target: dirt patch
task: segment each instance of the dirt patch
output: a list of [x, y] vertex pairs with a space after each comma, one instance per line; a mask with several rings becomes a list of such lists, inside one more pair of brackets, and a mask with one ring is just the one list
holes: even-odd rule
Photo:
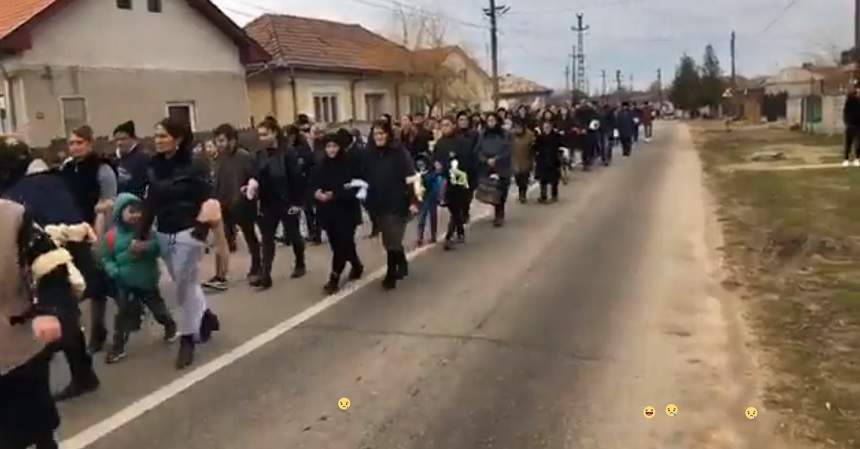
[[855, 236], [860, 225], [860, 170], [831, 170], [725, 171], [726, 166], [744, 164], [748, 155], [758, 151], [784, 151], [789, 148], [810, 164], [834, 150], [835, 138], [811, 136], [789, 131], [757, 127], [752, 129], [736, 128], [730, 133], [707, 124], [699, 124], [692, 127], [708, 176], [708, 183], [719, 202], [718, 214], [726, 240], [722, 250], [729, 276], [723, 284], [740, 293], [744, 300], [745, 312], [766, 370], [765, 400], [768, 407], [783, 415], [781, 429], [791, 437], [831, 447], [860, 448], [860, 240]]

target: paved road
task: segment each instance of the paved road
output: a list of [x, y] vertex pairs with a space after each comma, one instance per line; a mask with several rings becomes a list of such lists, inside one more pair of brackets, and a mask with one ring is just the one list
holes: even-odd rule
[[[394, 293], [383, 293], [375, 281], [265, 345], [162, 402], [149, 396], [158, 406], [114, 430], [117, 412], [179, 377], [170, 367], [174, 352], [158, 344], [154, 333], [138, 337], [129, 359], [121, 365], [102, 369], [106, 384], [97, 394], [62, 406], [66, 420], [62, 432], [72, 447], [80, 447], [82, 431], [112, 430], [89, 448], [308, 448], [312, 449], [479, 448], [763, 448], [772, 433], [772, 420], [756, 398], [756, 374], [743, 349], [746, 339], [732, 299], [720, 289], [713, 248], [719, 244], [702, 184], [700, 163], [684, 125], [672, 123], [659, 126], [656, 142], [639, 147], [631, 159], [617, 158], [614, 168], [576, 174], [574, 182], [563, 189], [560, 204], [513, 206], [508, 226], [498, 230], [481, 221], [470, 228], [468, 246], [451, 254], [435, 248], [414, 259], [411, 277]], [[252, 295], [240, 288], [214, 299], [226, 329], [200, 353], [202, 365], [321, 300], [327, 254], [319, 247], [312, 256], [314, 274], [309, 279], [283, 283], [266, 295]], [[379, 249], [364, 241], [362, 250], [372, 267], [381, 267]], [[742, 412], [749, 405], [758, 406], [762, 417], [748, 422]], [[681, 414], [670, 419], [662, 411], [668, 402], [678, 404]], [[646, 404], [659, 411], [652, 421], [642, 417]], [[336, 407], [342, 395], [352, 400], [346, 413]], [[137, 404], [124, 411], [132, 413], [147, 404]]]

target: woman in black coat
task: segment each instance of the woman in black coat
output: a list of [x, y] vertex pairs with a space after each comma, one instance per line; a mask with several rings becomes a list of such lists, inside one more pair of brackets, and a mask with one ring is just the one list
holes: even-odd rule
[[541, 126], [540, 134], [536, 137], [535, 150], [536, 167], [535, 176], [540, 182], [540, 203], [547, 203], [547, 188], [551, 186], [552, 199], [552, 203], [558, 200], [559, 191], [558, 187], [562, 169], [562, 159], [561, 148], [563, 145], [563, 137], [555, 130], [552, 122], [548, 121], [544, 121]]
[[340, 277], [348, 261], [351, 265], [349, 280], [357, 280], [362, 276], [364, 269], [356, 251], [355, 232], [361, 220], [361, 210], [359, 201], [356, 196], [360, 188], [357, 175], [357, 167], [352, 156], [348, 155], [346, 149], [350, 144], [351, 137], [347, 132], [346, 136], [339, 134], [330, 134], [325, 137], [325, 156], [311, 177], [311, 188], [316, 205], [319, 223], [327, 234], [333, 255], [332, 262], [332, 269], [329, 280], [324, 289], [326, 293], [333, 294], [339, 290]]

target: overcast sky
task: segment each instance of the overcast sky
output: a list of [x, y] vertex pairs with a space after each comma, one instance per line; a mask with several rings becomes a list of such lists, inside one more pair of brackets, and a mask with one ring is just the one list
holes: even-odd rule
[[[555, 88], [564, 87], [564, 72], [575, 37], [570, 28], [576, 21], [575, 12], [585, 13], [585, 24], [590, 26], [585, 42], [588, 72], [592, 90], [601, 88], [601, 69], [606, 69], [609, 77], [613, 79], [615, 70], [621, 69], [627, 86], [632, 73], [636, 88], [645, 88], [656, 79], [657, 68], [663, 69], [665, 83], [670, 82], [679, 58], [685, 52], [700, 61], [706, 44], [713, 43], [725, 73], [730, 71], [730, 32], [737, 31], [737, 68], [741, 75], [759, 75], [773, 73], [781, 67], [795, 65], [819, 55], [826, 57], [834, 53], [833, 49], [847, 49], [852, 43], [853, 0], [496, 0], [500, 4], [510, 6], [510, 12], [499, 20], [500, 38], [500, 73], [514, 73]], [[214, 0], [241, 25], [268, 11], [356, 23], [390, 37], [396, 35], [393, 18], [397, 0]], [[489, 23], [482, 11], [489, 0], [401, 0], [411, 7], [420, 6], [447, 19], [449, 41], [467, 47], [488, 68]]]

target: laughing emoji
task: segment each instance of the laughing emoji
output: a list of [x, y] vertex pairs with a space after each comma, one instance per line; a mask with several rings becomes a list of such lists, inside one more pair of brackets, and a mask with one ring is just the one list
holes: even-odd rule
[[656, 414], [656, 409], [652, 406], [646, 406], [643, 411], [643, 416], [647, 419], [652, 419]]

